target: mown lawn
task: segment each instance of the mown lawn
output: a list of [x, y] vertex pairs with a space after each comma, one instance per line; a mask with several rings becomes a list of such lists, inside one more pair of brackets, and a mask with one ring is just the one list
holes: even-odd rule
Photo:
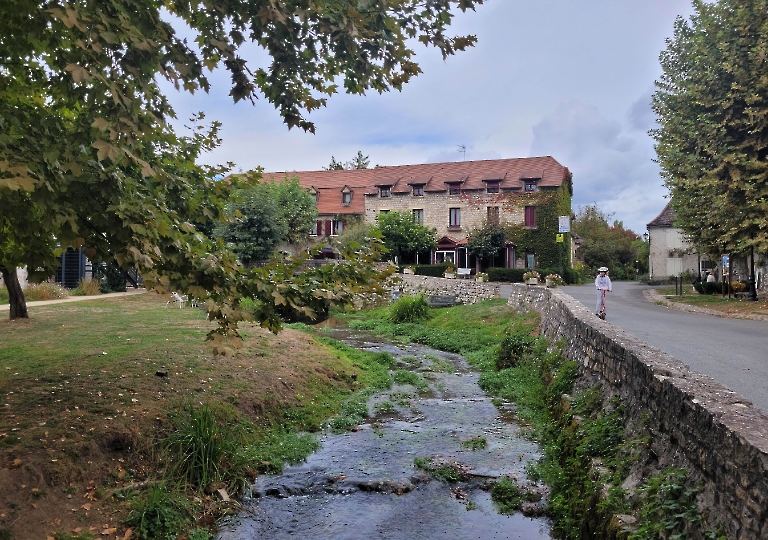
[[[224, 435], [229, 431], [240, 433], [238, 442], [248, 448], [251, 463], [238, 462], [238, 475], [280, 470], [286, 460], [300, 459], [315, 447], [312, 443], [292, 435], [299, 431], [316, 431], [329, 418], [337, 414], [352, 392], [367, 384], [366, 365], [300, 331], [286, 329], [276, 336], [256, 326], [243, 326], [244, 346], [232, 357], [214, 356], [204, 338], [213, 325], [199, 309], [165, 308], [167, 297], [149, 293], [131, 296], [30, 308], [30, 319], [0, 322], [0, 538], [123, 538], [130, 528], [135, 538], [141, 527], [125, 525], [130, 513], [148, 505], [143, 488], [157, 484], [169, 485], [172, 460], [162, 442], [178, 428], [186, 412], [204, 407], [213, 411]], [[199, 486], [199, 504], [184, 506], [178, 526], [196, 530], [194, 538], [209, 538], [205, 530], [219, 514], [232, 510], [209, 486]], [[188, 479], [178, 478], [169, 491], [189, 494]], [[230, 476], [222, 474], [224, 489], [236, 490]], [[222, 466], [235, 467], [234, 458]]]

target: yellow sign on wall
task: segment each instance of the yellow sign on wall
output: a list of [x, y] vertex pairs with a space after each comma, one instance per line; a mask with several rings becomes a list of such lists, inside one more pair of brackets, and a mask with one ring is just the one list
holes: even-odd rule
[[557, 234], [556, 237], [556, 242], [559, 243], [563, 243], [564, 241], [564, 234]]

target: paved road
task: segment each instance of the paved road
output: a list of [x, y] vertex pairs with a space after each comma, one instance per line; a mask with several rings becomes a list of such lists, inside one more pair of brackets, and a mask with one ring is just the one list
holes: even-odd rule
[[[706, 374], [752, 401], [755, 406], [768, 413], [768, 322], [725, 318], [674, 310], [646, 301], [641, 294], [645, 286], [626, 282], [613, 282], [613, 293], [608, 293], [607, 308], [607, 321], [631, 333], [643, 341], [677, 358], [696, 371]], [[562, 287], [561, 290], [581, 302], [594, 311], [595, 305], [595, 285], [591, 283], [586, 285]]]

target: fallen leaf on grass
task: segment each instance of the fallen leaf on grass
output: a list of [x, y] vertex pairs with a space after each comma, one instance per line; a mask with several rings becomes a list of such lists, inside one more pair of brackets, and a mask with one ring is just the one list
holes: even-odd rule
[[61, 519], [59, 518], [55, 518], [51, 523], [56, 526], [60, 525], [61, 521]]
[[131, 538], [133, 531], [132, 527], [131, 529], [130, 527], [129, 529], [127, 529], [123, 537], [123, 540], [128, 540]]
[[86, 503], [82, 505], [81, 508], [87, 510], [85, 511], [90, 511], [92, 507], [92, 504], [90, 503]]
[[111, 527], [112, 528], [107, 528], [101, 531], [101, 535], [103, 535], [107, 536], [112, 534], [116, 532], [117, 530], [117, 528]]

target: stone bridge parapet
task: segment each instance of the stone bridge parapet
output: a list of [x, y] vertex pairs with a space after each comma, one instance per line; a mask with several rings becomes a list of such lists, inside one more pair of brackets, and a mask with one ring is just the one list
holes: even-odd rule
[[401, 288], [403, 295], [415, 295], [422, 294], [426, 295], [455, 296], [460, 303], [471, 304], [484, 300], [500, 297], [500, 284], [496, 282], [485, 282], [479, 283], [472, 279], [449, 279], [427, 276], [407, 274], [396, 274], [396, 278], [401, 278], [401, 282], [395, 282], [393, 286]]
[[751, 402], [708, 376], [693, 371], [681, 361], [646, 344], [630, 334], [599, 319], [583, 304], [556, 289], [513, 284], [509, 304], [519, 309], [533, 309], [541, 314], [541, 330], [551, 340], [562, 341], [567, 359], [577, 361], [583, 374], [597, 376], [609, 384], [613, 393], [623, 400], [627, 416], [636, 420], [643, 418], [654, 439], [643, 463], [636, 463], [633, 472], [642, 474], [672, 466], [687, 469], [693, 482], [702, 486], [699, 499], [710, 526], [722, 526], [728, 539], [747, 540], [768, 539], [768, 414], [754, 407]]

